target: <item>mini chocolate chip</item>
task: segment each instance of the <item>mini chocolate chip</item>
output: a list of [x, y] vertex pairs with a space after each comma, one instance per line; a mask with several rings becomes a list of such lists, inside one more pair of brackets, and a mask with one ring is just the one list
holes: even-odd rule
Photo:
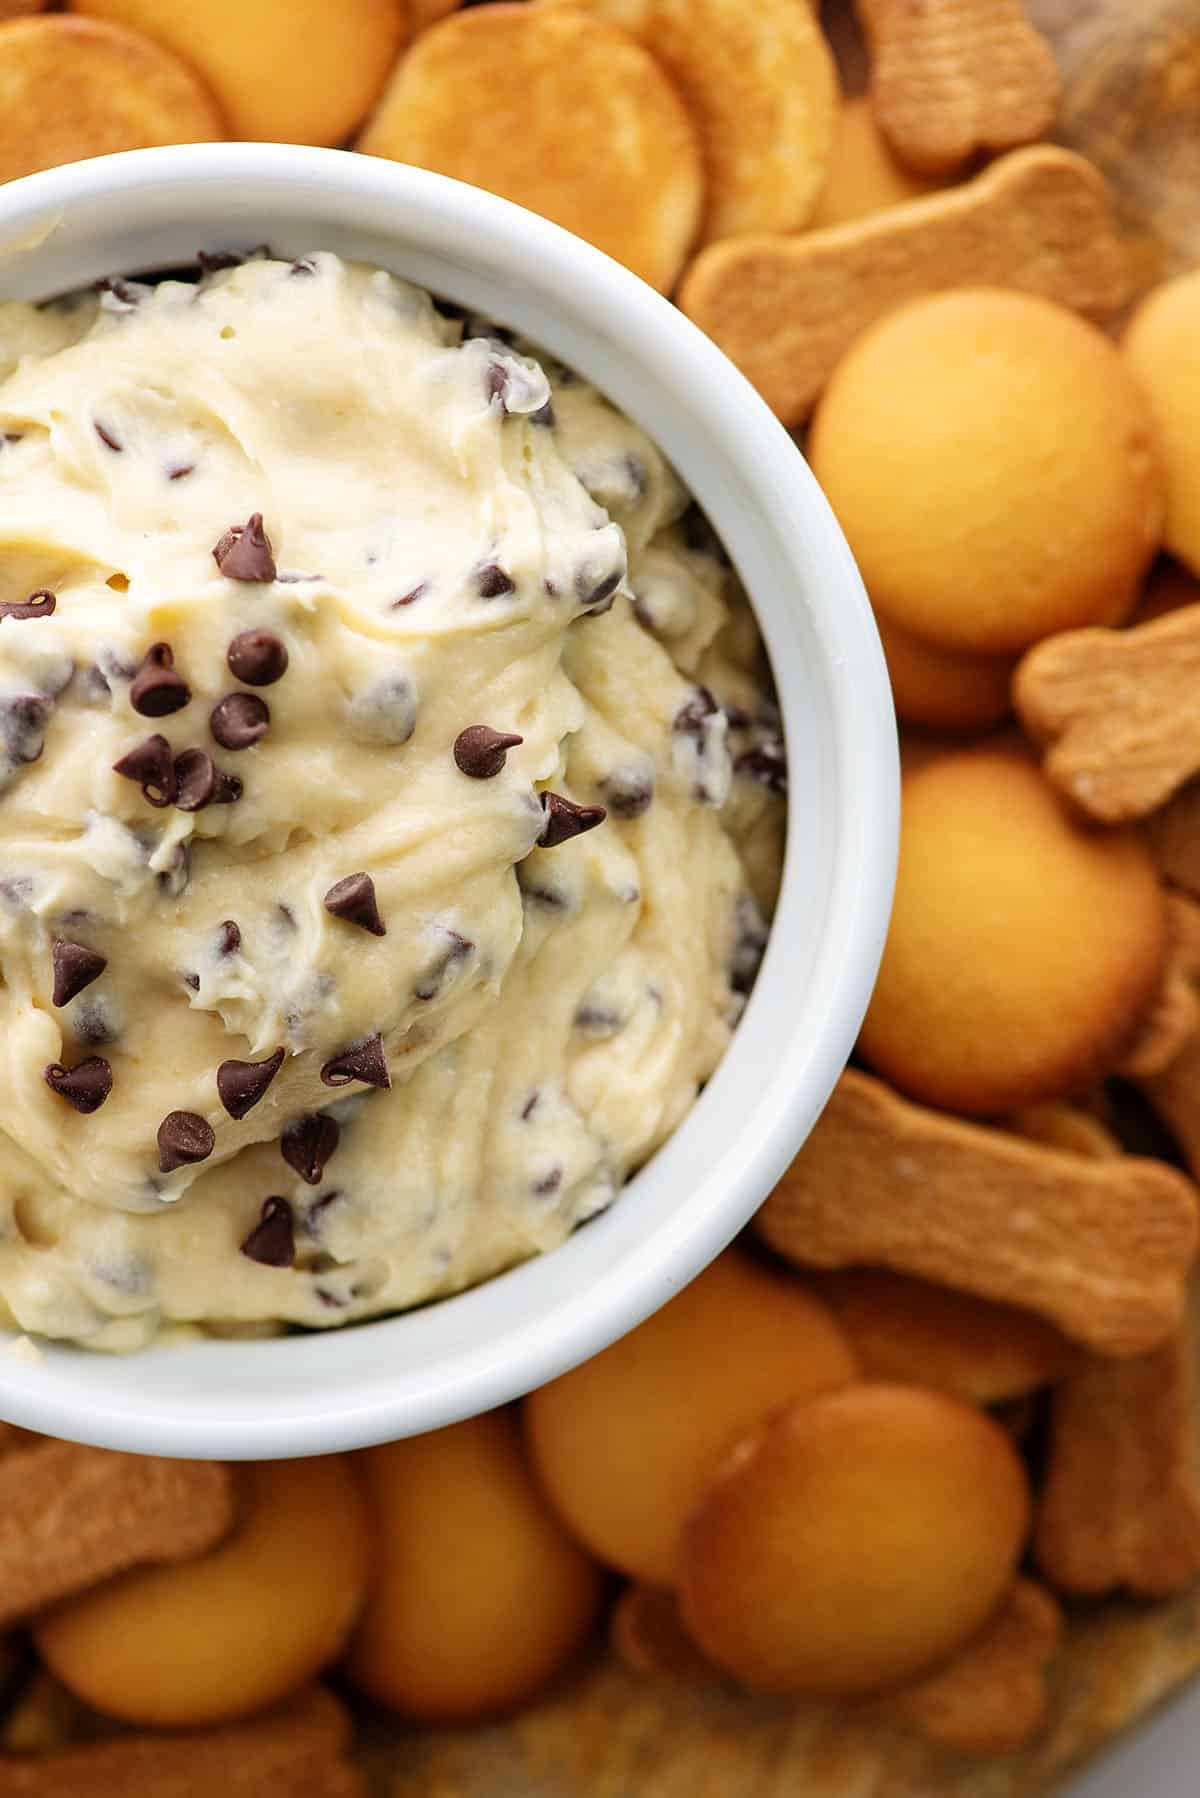
[[618, 767], [597, 783], [613, 816], [625, 820], [633, 820], [643, 815], [652, 803], [655, 789], [654, 767], [648, 765], [645, 769], [634, 767]]
[[106, 1012], [102, 998], [87, 1001], [79, 1007], [75, 1020], [76, 1033], [81, 1040], [93, 1044], [102, 1044], [113, 1040], [117, 1033]]
[[158, 887], [173, 897], [177, 897], [187, 890], [190, 883], [191, 861], [190, 845], [185, 842], [179, 842], [175, 846], [169, 867], [159, 872], [156, 877]]
[[182, 1166], [202, 1162], [211, 1155], [215, 1146], [215, 1136], [211, 1125], [200, 1115], [186, 1111], [172, 1111], [162, 1121], [157, 1132], [160, 1172], [168, 1173]]
[[324, 1064], [320, 1071], [320, 1078], [326, 1086], [341, 1087], [357, 1081], [379, 1088], [390, 1088], [391, 1082], [386, 1063], [381, 1034], [376, 1033], [340, 1052]]
[[563, 1173], [561, 1167], [556, 1167], [532, 1184], [532, 1191], [535, 1196], [542, 1197], [548, 1197], [558, 1190], [562, 1183]]
[[220, 956], [231, 956], [240, 950], [241, 944], [241, 933], [238, 924], [232, 920], [224, 920], [219, 928], [217, 951]]
[[528, 422], [536, 427], [551, 429], [555, 427], [556, 417], [552, 402], [547, 401], [544, 405], [528, 415]]
[[243, 789], [241, 780], [216, 768], [206, 751], [194, 748], [183, 751], [174, 760], [174, 775], [176, 787], [175, 806], [189, 814], [203, 809], [210, 804], [231, 804], [240, 799]]
[[737, 758], [733, 766], [736, 773], [753, 779], [774, 792], [782, 794], [787, 791], [787, 766], [782, 740], [771, 738], [763, 741]]
[[9, 618], [23, 620], [47, 617], [55, 613], [57, 601], [56, 596], [50, 589], [41, 588], [31, 593], [25, 602], [0, 602], [0, 619]]
[[0, 703], [0, 731], [5, 751], [12, 762], [23, 765], [37, 761], [43, 753], [45, 733], [51, 710], [48, 700], [36, 695], [19, 695]]
[[318, 1237], [322, 1234], [325, 1215], [331, 1208], [346, 1197], [341, 1189], [333, 1189], [317, 1197], [306, 1209], [304, 1216], [304, 1227], [311, 1236]]
[[545, 821], [537, 841], [540, 846], [546, 848], [554, 847], [598, 826], [605, 820], [607, 813], [603, 806], [581, 806], [559, 794], [544, 792], [541, 796]]
[[111, 428], [94, 419], [93, 424], [97, 435], [104, 444], [114, 453], [122, 453], [125, 446]]
[[506, 370], [500, 363], [493, 361], [488, 364], [485, 376], [485, 388], [489, 402], [493, 400], [499, 400], [501, 412], [507, 412], [506, 400], [508, 389], [508, 380]]
[[95, 981], [107, 966], [107, 958], [80, 944], [67, 940], [55, 938], [52, 947], [53, 984], [52, 1003], [56, 1008], [64, 1006]]
[[236, 525], [229, 528], [215, 545], [212, 553], [222, 574], [231, 579], [252, 583], [272, 583], [276, 577], [276, 566], [271, 545], [263, 527], [262, 514], [253, 513], [244, 526]]
[[237, 692], [227, 695], [218, 702], [210, 714], [210, 729], [214, 739], [219, 745], [231, 751], [243, 750], [258, 742], [265, 735], [270, 723], [270, 710], [265, 701], [256, 695]]
[[287, 670], [289, 659], [287, 648], [280, 638], [266, 629], [251, 629], [238, 634], [228, 646], [226, 658], [229, 667], [235, 678], [247, 685], [257, 687], [271, 685], [278, 681]]
[[378, 937], [386, 936], [386, 927], [381, 918], [378, 908], [374, 883], [370, 876], [364, 872], [356, 872], [337, 881], [324, 895], [323, 905], [332, 915], [354, 924]]
[[135, 307], [149, 290], [142, 284], [132, 283], [122, 276], [106, 276], [96, 281], [94, 285], [95, 291], [102, 293], [108, 292], [129, 308]]
[[414, 989], [414, 996], [424, 1003], [436, 997], [451, 969], [458, 963], [466, 959], [474, 950], [475, 944], [455, 930], [447, 929], [443, 932], [448, 941], [448, 946], [420, 978]]
[[285, 1051], [281, 1048], [264, 1061], [256, 1063], [230, 1059], [221, 1063], [217, 1070], [216, 1080], [219, 1097], [227, 1113], [236, 1120], [242, 1119], [262, 1099], [283, 1063]]
[[497, 564], [491, 563], [483, 566], [476, 571], [476, 585], [480, 597], [487, 599], [499, 597], [515, 591], [515, 584], [509, 574]]
[[698, 684], [691, 698], [680, 707], [673, 721], [673, 729], [681, 734], [703, 739], [708, 729], [708, 721], [721, 710], [708, 688]]
[[101, 1057], [89, 1056], [69, 1071], [58, 1062], [49, 1064], [44, 1070], [44, 1079], [53, 1091], [67, 1101], [77, 1112], [88, 1115], [98, 1110], [110, 1094], [113, 1085], [111, 1065]]
[[184, 985], [192, 991], [198, 992], [200, 985], [200, 978], [197, 972], [185, 972], [182, 977]]
[[187, 682], [175, 671], [173, 653], [168, 643], [160, 642], [150, 646], [130, 687], [130, 705], [142, 716], [159, 717], [174, 713], [185, 707], [191, 699], [191, 691]]
[[478, 724], [464, 728], [456, 738], [453, 749], [455, 762], [462, 773], [474, 779], [489, 779], [499, 774], [505, 765], [507, 751], [522, 744], [523, 738], [517, 734], [499, 732], [486, 725]]
[[291, 1208], [286, 1199], [279, 1196], [270, 1196], [263, 1202], [259, 1221], [240, 1244], [241, 1253], [264, 1266], [283, 1268], [292, 1266], [295, 1252], [294, 1226]]
[[576, 577], [576, 590], [582, 604], [592, 613], [608, 610], [614, 595], [626, 571], [622, 568], [615, 569], [596, 583], [591, 571], [585, 567]]
[[210, 275], [220, 271], [241, 265], [245, 259], [241, 252], [229, 251], [207, 252], [202, 250], [197, 253], [196, 260], [202, 275]]
[[113, 771], [140, 784], [145, 800], [157, 808], [161, 808], [173, 803], [176, 795], [176, 782], [170, 744], [162, 734], [154, 734], [139, 742], [113, 765]]
[[190, 476], [194, 471], [195, 463], [179, 463], [168, 466], [167, 473], [169, 481], [173, 482]]
[[287, 1164], [309, 1185], [318, 1185], [322, 1179], [325, 1166], [337, 1150], [340, 1137], [339, 1125], [334, 1117], [321, 1113], [312, 1113], [295, 1120], [284, 1129], [280, 1142], [281, 1155]]
[[398, 609], [411, 605], [420, 599], [428, 590], [430, 584], [426, 581], [420, 581], [412, 588], [392, 602], [392, 609]]
[[520, 1113], [521, 1120], [527, 1121], [531, 1118], [539, 1102], [541, 1089], [535, 1088], [527, 1099]]
[[290, 266], [289, 275], [294, 276], [311, 276], [316, 274], [316, 264], [314, 259], [308, 256], [296, 259]]

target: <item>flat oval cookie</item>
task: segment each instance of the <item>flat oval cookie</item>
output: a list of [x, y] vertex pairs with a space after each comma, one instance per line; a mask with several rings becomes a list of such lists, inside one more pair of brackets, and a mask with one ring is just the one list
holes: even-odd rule
[[586, 238], [664, 292], [673, 285], [700, 227], [704, 188], [699, 145], [683, 104], [653, 58], [631, 38], [603, 20], [521, 4], [495, 4], [453, 15], [421, 36], [403, 61], [358, 146], [361, 150], [441, 172], [523, 205]]
[[703, 242], [755, 232], [797, 230], [814, 212], [829, 169], [839, 92], [834, 60], [815, 16], [798, 0], [666, 0], [541, 0], [539, 5], [587, 12], [625, 30], [655, 56], [682, 96], [700, 136], [709, 187]]

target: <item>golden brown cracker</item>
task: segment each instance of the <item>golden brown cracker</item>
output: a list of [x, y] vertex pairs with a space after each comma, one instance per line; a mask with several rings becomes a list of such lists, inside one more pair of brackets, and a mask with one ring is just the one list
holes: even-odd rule
[[1040, 294], [1098, 319], [1110, 317], [1129, 297], [1126, 255], [1114, 228], [1108, 185], [1095, 166], [1067, 150], [1044, 146], [1012, 152], [963, 186], [919, 199], [854, 223], [792, 237], [756, 236], [708, 247], [694, 260], [679, 289], [679, 304], [739, 366], [786, 424], [802, 423], [844, 351], [870, 324], [907, 300], [961, 285], [991, 284]]
[[303, 7], [272, 0], [68, 0], [73, 10], [140, 31], [185, 61], [208, 84], [228, 120], [231, 135], [240, 139], [335, 145], [357, 128], [378, 96], [403, 43], [406, 29], [406, 0], [304, 0]]
[[871, 51], [871, 103], [883, 134], [902, 163], [919, 172], [937, 174], [956, 169], [977, 152], [995, 153], [1036, 141], [1052, 128], [1062, 85], [1050, 45], [1033, 26], [1019, 0], [869, 0], [855, 0]]
[[1168, 952], [1158, 996], [1126, 1053], [1118, 1071], [1129, 1079], [1146, 1079], [1164, 1071], [1200, 1031], [1200, 905], [1184, 892], [1168, 892], [1166, 901], [1168, 922]]
[[708, 242], [758, 231], [796, 231], [808, 220], [818, 200], [830, 163], [838, 89], [836, 66], [820, 28], [809, 7], [792, 0], [684, 0], [541, 0], [542, 5], [569, 6], [602, 18], [628, 32], [656, 58], [681, 95], [699, 134], [709, 192], [701, 241]]
[[129, 149], [224, 138], [227, 126], [216, 100], [194, 72], [166, 49], [139, 34], [94, 20], [53, 15], [13, 20], [0, 31], [0, 182], [68, 162]]
[[1048, 1465], [1036, 1530], [1036, 1556], [1043, 1574], [1067, 1593], [1094, 1596], [1122, 1588], [1141, 1596], [1162, 1597], [1192, 1584], [1200, 1572], [1200, 1304], [1194, 1297], [1189, 1320], [1153, 1353], [1118, 1363], [1098, 1360], [1063, 1381], [1052, 1399]]
[[1200, 900], [1200, 781], [1192, 781], [1183, 787], [1162, 807], [1146, 820], [1145, 833], [1154, 859], [1164, 879]]
[[6, 1798], [134, 1798], [134, 1794], [159, 1798], [274, 1798], [367, 1798], [366, 1776], [343, 1758], [349, 1743], [349, 1720], [338, 1701], [326, 1690], [316, 1687], [298, 1695], [283, 1706], [251, 1721], [225, 1728], [167, 1735], [131, 1734], [43, 1755], [0, 1759], [0, 1790]]
[[871, 1077], [850, 1069], [844, 1074], [815, 1130], [755, 1221], [767, 1245], [800, 1267], [886, 1266], [983, 1297], [1033, 1310], [1099, 1353], [1130, 1357], [1150, 1350], [1178, 1327], [1197, 1238], [1197, 1193], [1189, 1180], [1159, 1162], [1127, 1156], [1109, 1161], [1061, 1153], [909, 1103]]
[[124, 1454], [43, 1438], [0, 1457], [0, 1512], [6, 1523], [0, 1538], [0, 1623], [25, 1616], [141, 1563], [179, 1559], [200, 1553], [224, 1536], [233, 1521], [232, 1491], [228, 1471], [217, 1464]]
[[704, 200], [704, 183], [697, 135], [675, 90], [648, 52], [612, 24], [575, 10], [501, 3], [457, 13], [420, 37], [404, 58], [359, 142], [359, 149], [439, 171], [516, 201], [586, 238], [662, 290], [670, 289], [697, 234]]
[[1080, 1106], [1059, 1101], [1051, 1101], [1018, 1109], [1003, 1120], [1005, 1127], [1028, 1140], [1050, 1148], [1106, 1160], [1122, 1153], [1121, 1143], [1102, 1118]]
[[1144, 817], [1165, 803], [1200, 771], [1200, 719], [1191, 698], [1200, 670], [1200, 606], [1194, 604], [1125, 631], [1094, 629], [1065, 632], [1038, 645], [1022, 660], [1014, 682], [1015, 703], [1027, 732], [1045, 747], [1044, 764], [1047, 774], [1078, 807], [1105, 824]]
[[1029, 1312], [975, 1297], [928, 1281], [883, 1269], [854, 1267], [811, 1277], [815, 1293], [830, 1307], [846, 1335], [866, 1377], [925, 1386], [985, 1406], [1020, 1397], [1061, 1377], [1078, 1361], [1079, 1351], [1051, 1324]]
[[1000, 1610], [983, 1631], [943, 1668], [881, 1701], [883, 1710], [933, 1743], [973, 1756], [1002, 1756], [1014, 1753], [1034, 1739], [1045, 1724], [1049, 1702], [1047, 1671], [1062, 1643], [1063, 1612], [1049, 1592], [1032, 1580], [1020, 1578]]

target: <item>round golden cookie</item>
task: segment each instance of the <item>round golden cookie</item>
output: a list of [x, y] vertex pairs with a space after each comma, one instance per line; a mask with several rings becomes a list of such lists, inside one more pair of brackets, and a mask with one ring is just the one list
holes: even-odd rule
[[56, 15], [12, 20], [0, 27], [0, 182], [73, 161], [130, 149], [224, 138], [226, 125], [212, 94], [186, 65], [158, 45], [135, 33], [87, 20]]
[[139, 30], [185, 59], [210, 85], [228, 117], [231, 135], [240, 139], [336, 145], [360, 123], [379, 94], [405, 38], [405, 0], [243, 0], [69, 0], [72, 10]]
[[899, 868], [893, 912], [877, 984], [861, 1031], [860, 1046], [869, 1063], [901, 1090], [926, 1103], [967, 1114], [995, 1115], [1076, 1091], [1111, 1071], [1157, 989], [1166, 945], [1165, 909], [1155, 869], [1140, 835], [1132, 829], [1100, 831], [1077, 820], [1034, 763], [1014, 748], [951, 752], [919, 764], [903, 779]]
[[635, 1577], [663, 1586], [674, 1582], [681, 1525], [725, 1448], [769, 1411], [787, 1402], [846, 1384], [855, 1374], [855, 1361], [831, 1314], [794, 1279], [773, 1272], [732, 1249], [645, 1323], [596, 1357], [529, 1396], [525, 1408], [526, 1429], [536, 1471], [550, 1498], [573, 1532], [603, 1561]]
[[1139, 581], [1156, 547], [1162, 520], [1162, 475], [1153, 420], [1123, 357], [1096, 328], [1060, 306], [1030, 295], [981, 287], [940, 293], [901, 307], [865, 332], [841, 360], [820, 402], [809, 440], [809, 458], [848, 538], [873, 601], [888, 618], [934, 645], [984, 655], [1013, 655], [1055, 631], [1120, 621], [1132, 607]]
[[829, 170], [838, 93], [836, 66], [819, 24], [804, 0], [626, 0], [540, 0], [543, 5], [568, 6], [603, 19], [629, 33], [654, 56], [681, 95], [699, 135], [709, 187], [702, 241], [760, 232], [790, 232], [808, 221]]
[[371, 1450], [359, 1457], [375, 1521], [377, 1549], [372, 1595], [349, 1650], [347, 1672], [357, 1687], [382, 1704], [429, 1721], [470, 1720], [505, 1710], [527, 1699], [562, 1667], [591, 1632], [603, 1597], [604, 1575], [564, 1531], [531, 1477], [515, 1417], [501, 1410], [430, 1434]]
[[845, 100], [837, 112], [827, 180], [809, 223], [813, 229], [849, 222], [938, 190], [948, 183], [941, 177], [916, 175], [894, 159], [877, 125], [870, 99], [864, 95]]
[[985, 729], [998, 723], [1011, 713], [1011, 684], [1017, 658], [981, 656], [935, 647], [876, 611], [876, 622], [885, 656], [897, 715], [901, 722], [928, 729], [947, 730]]
[[907, 1682], [951, 1655], [989, 1619], [1012, 1584], [1029, 1527], [1030, 1499], [1025, 1471], [1006, 1434], [987, 1415], [940, 1394], [898, 1385], [862, 1384], [780, 1411], [733, 1449], [685, 1524], [679, 1593], [685, 1622], [701, 1649], [745, 1684], [760, 1691], [854, 1698]]
[[1166, 547], [1195, 573], [1200, 576], [1200, 268], [1158, 287], [1140, 306], [1125, 333], [1125, 354], [1148, 394], [1163, 442], [1167, 480]]
[[401, 62], [357, 148], [440, 172], [522, 204], [585, 238], [665, 292], [673, 285], [699, 229], [704, 193], [699, 145], [683, 104], [653, 58], [622, 31], [584, 14], [523, 4], [492, 4], [455, 14], [421, 36]]
[[242, 1471], [240, 1524], [226, 1543], [192, 1561], [134, 1571], [54, 1608], [35, 1624], [36, 1645], [45, 1664], [71, 1691], [97, 1710], [125, 1721], [158, 1727], [188, 1727], [246, 1716], [273, 1703], [310, 1679], [337, 1655], [362, 1605], [372, 1556], [366, 1503], [347, 1457], [256, 1464]]

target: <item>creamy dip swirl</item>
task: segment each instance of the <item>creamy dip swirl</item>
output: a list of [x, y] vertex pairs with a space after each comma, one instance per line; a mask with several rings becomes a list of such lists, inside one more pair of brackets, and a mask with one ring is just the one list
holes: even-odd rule
[[658, 450], [590, 386], [491, 329], [444, 315], [425, 293], [386, 274], [320, 253], [293, 264], [260, 257], [189, 282], [123, 283], [55, 308], [0, 308], [0, 1322], [110, 1350], [140, 1346], [165, 1327], [332, 1326], [458, 1290], [554, 1244], [601, 1207], [677, 1125], [724, 1051], [753, 973], [779, 873], [784, 762], [755, 630], [732, 573]]

